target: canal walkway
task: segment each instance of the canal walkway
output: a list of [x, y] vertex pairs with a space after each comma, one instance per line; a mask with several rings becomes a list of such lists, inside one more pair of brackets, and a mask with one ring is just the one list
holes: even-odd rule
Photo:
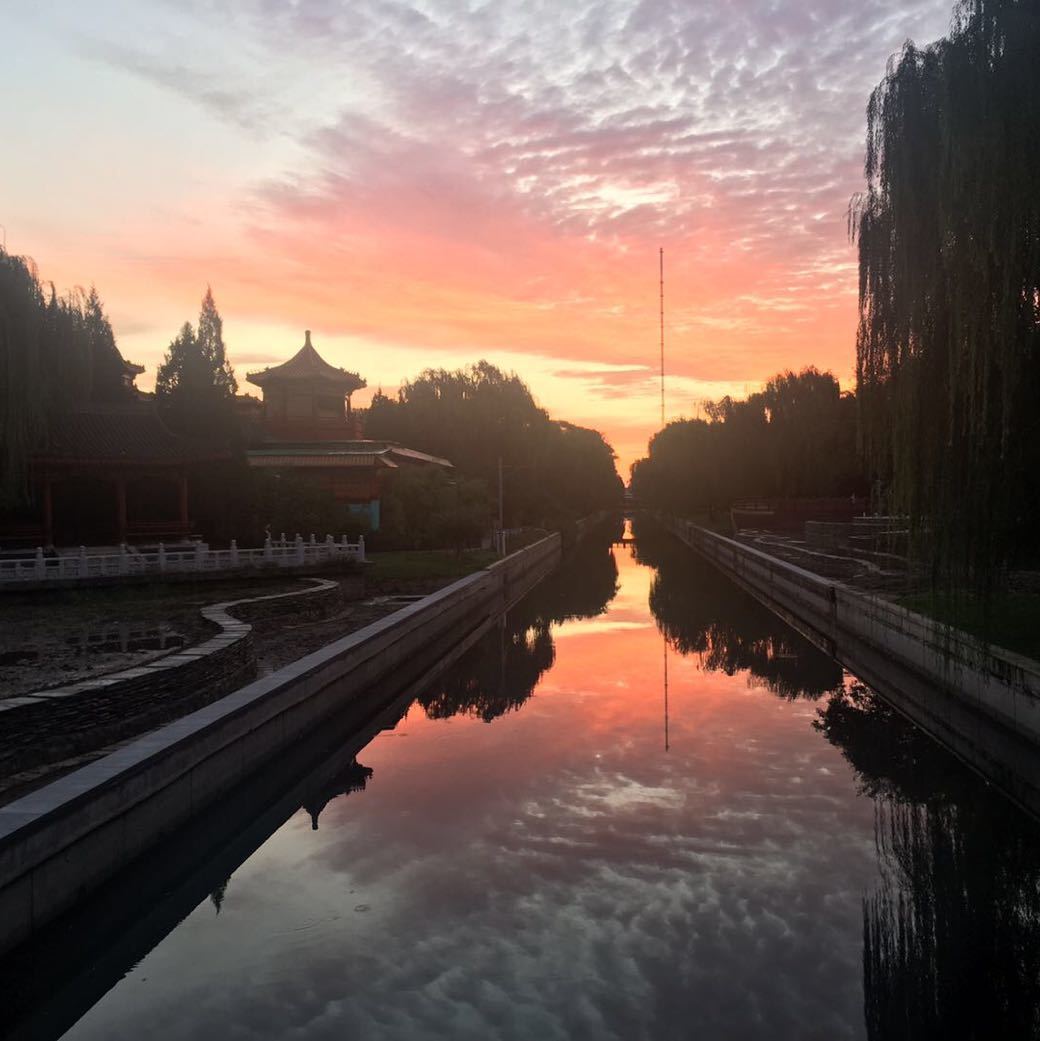
[[253, 798], [171, 844], [184, 865], [154, 879], [149, 869], [46, 943], [5, 962], [13, 1037], [127, 1040], [158, 1031], [164, 1039], [356, 1037], [368, 1041], [571, 1039], [859, 1039], [1031, 1037], [1040, 1025], [1040, 833], [1036, 824], [848, 672], [671, 536], [640, 527], [634, 545], [590, 544], [524, 600], [453, 669], [414, 685], [377, 725], [354, 740], [334, 729], [293, 749], [295, 774], [270, 774]]

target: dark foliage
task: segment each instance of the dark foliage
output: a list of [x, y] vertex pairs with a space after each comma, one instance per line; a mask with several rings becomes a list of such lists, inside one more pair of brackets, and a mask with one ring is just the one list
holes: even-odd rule
[[49, 421], [60, 410], [92, 402], [120, 400], [130, 395], [127, 367], [117, 348], [113, 333], [96, 290], [76, 290], [59, 297], [52, 284], [46, 287], [39, 280], [34, 265], [26, 258], [12, 256], [0, 250], [0, 508], [17, 508], [25, 504], [29, 494], [27, 474], [29, 455], [46, 441]]
[[862, 790], [875, 800], [875, 837], [882, 882], [864, 901], [864, 984], [867, 1033], [869, 1038], [924, 1041], [986, 1041], [993, 1037], [1035, 1038], [1040, 1030], [1040, 948], [1035, 941], [1040, 922], [1040, 827], [991, 787], [981, 784], [971, 771], [867, 688], [854, 684], [830, 697], [815, 726], [840, 749], [859, 776]]
[[568, 555], [562, 566], [511, 610], [500, 627], [487, 635], [461, 662], [418, 699], [430, 718], [446, 718], [459, 714], [475, 716], [488, 722], [510, 711], [518, 710], [529, 698], [540, 678], [556, 659], [551, 626], [575, 618], [593, 617], [604, 612], [617, 591], [617, 569], [609, 543], [616, 533], [606, 524]]
[[234, 401], [238, 385], [227, 357], [222, 332], [222, 320], [216, 308], [211, 289], [207, 288], [201, 307], [197, 330], [186, 322], [170, 345], [156, 375], [156, 397], [171, 427], [183, 434], [222, 443], [234, 439], [236, 432]]
[[842, 666], [780, 620], [752, 596], [651, 521], [642, 517], [635, 526], [637, 559], [655, 569], [649, 601], [652, 614], [669, 644], [682, 655], [696, 655], [702, 668], [732, 675], [743, 670], [781, 697], [816, 699], [842, 685]]
[[1040, 448], [1040, 188], [1040, 6], [1033, 0], [968, 0], [958, 5], [950, 36], [923, 50], [907, 44], [869, 100], [865, 191], [854, 203], [850, 224], [858, 238], [860, 267], [860, 322], [857, 345], [857, 377], [863, 432], [872, 467], [890, 491], [892, 509], [910, 515], [916, 551], [937, 581], [987, 587], [1008, 563], [1037, 552]]
[[633, 464], [632, 489], [642, 503], [680, 515], [713, 508], [725, 509], [736, 499], [759, 497], [805, 497], [844, 496], [863, 491], [865, 483], [857, 453], [855, 402], [851, 395], [842, 394], [834, 376], [809, 367], [800, 373], [785, 372], [771, 379], [764, 390], [741, 401], [726, 397], [705, 407], [708, 419], [680, 420], [670, 423], [650, 440], [648, 456]]
[[392, 440], [451, 460], [462, 477], [482, 480], [497, 503], [498, 463], [502, 459], [506, 527], [533, 524], [554, 529], [567, 519], [583, 516], [620, 503], [623, 485], [615, 470], [613, 451], [599, 432], [552, 419], [536, 404], [527, 386], [514, 374], [506, 374], [484, 361], [458, 371], [428, 370], [401, 388], [396, 400], [380, 393], [374, 397], [365, 419], [365, 434], [369, 438]]

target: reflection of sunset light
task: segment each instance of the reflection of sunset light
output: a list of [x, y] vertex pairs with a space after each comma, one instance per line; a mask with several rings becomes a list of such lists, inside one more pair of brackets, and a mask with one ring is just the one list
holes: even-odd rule
[[[709, 672], [694, 655], [669, 654], [670, 745], [664, 743], [663, 638], [647, 600], [651, 581], [697, 578], [686, 557], [653, 569], [616, 547], [618, 591], [602, 613], [551, 627], [555, 651], [514, 705], [488, 722], [462, 709], [447, 718], [429, 718], [420, 703], [358, 753], [357, 761], [374, 772], [364, 789], [322, 800], [318, 831], [306, 810], [292, 817], [225, 882], [219, 918], [206, 900], [102, 998], [72, 1032], [73, 1041], [100, 1041], [121, 1032], [133, 1037], [176, 1014], [184, 1036], [201, 1036], [211, 1023], [263, 1022], [271, 1036], [471, 1037], [592, 1036], [610, 1038], [687, 1036], [691, 1022], [715, 1037], [790, 1036], [815, 1023], [826, 1037], [857, 1036], [863, 1015], [863, 897], [880, 885], [874, 799], [865, 794], [847, 745], [834, 745], [812, 726], [823, 701], [779, 696], [744, 668]], [[447, 688], [492, 693], [512, 665], [524, 676], [531, 659], [497, 657], [524, 628], [547, 635], [531, 618], [566, 616], [584, 573], [577, 568], [515, 607], [513, 619], [449, 672]], [[793, 636], [774, 615], [749, 613], [741, 591], [704, 584], [714, 595], [697, 602], [695, 581], [693, 608], [716, 633], [781, 647]], [[575, 1028], [574, 1009], [592, 1008], [589, 1030]], [[596, 579], [615, 576], [604, 546]], [[867, 758], [877, 762], [875, 729]]]

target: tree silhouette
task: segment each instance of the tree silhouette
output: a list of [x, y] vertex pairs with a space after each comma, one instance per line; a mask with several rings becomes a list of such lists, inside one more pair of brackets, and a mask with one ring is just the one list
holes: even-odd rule
[[459, 714], [475, 716], [488, 723], [508, 712], [518, 710], [527, 701], [544, 672], [550, 668], [556, 658], [551, 625], [575, 618], [592, 617], [602, 613], [617, 592], [617, 569], [610, 544], [615, 532], [607, 525], [589, 533], [582, 545], [569, 555], [561, 567], [512, 608], [498, 629], [490, 631], [460, 662], [417, 699], [431, 718], [448, 718]]
[[858, 774], [861, 791], [875, 800], [875, 848], [881, 880], [863, 902], [865, 1014], [868, 1038], [883, 1041], [983, 1041], [997, 1037], [1031, 1038], [1040, 1035], [1040, 945], [1035, 941], [1040, 924], [1040, 826], [869, 689], [853, 683], [829, 697], [814, 726], [839, 749]]
[[1040, 549], [1035, 519], [1040, 502], [1040, 429], [1035, 416], [1040, 392], [1040, 62], [1040, 9], [1020, 0], [966, 0], [958, 5], [951, 35], [924, 50], [907, 44], [869, 100], [865, 171], [868, 188], [854, 201], [851, 226], [858, 239], [860, 272], [857, 382], [863, 431], [872, 466], [890, 487], [894, 508], [910, 515], [916, 552], [943, 585], [966, 580], [984, 590], [1005, 565]]
[[727, 509], [735, 499], [763, 497], [845, 497], [865, 490], [865, 480], [856, 445], [856, 413], [854, 397], [842, 393], [834, 376], [810, 367], [797, 374], [789, 371], [774, 376], [763, 390], [738, 401], [728, 396], [704, 404], [705, 419], [681, 419], [668, 424], [650, 440], [647, 456], [633, 464], [632, 489], [645, 504], [682, 515], [710, 508]]
[[497, 494], [499, 460], [503, 466], [505, 517], [507, 526], [532, 523], [550, 527], [606, 507], [621, 505], [622, 484], [614, 465], [614, 452], [599, 432], [551, 419], [546, 411], [537, 405], [527, 385], [515, 374], [507, 374], [484, 360], [468, 368], [453, 371], [428, 369], [402, 387], [395, 399], [377, 392], [365, 417], [365, 433], [369, 438], [394, 440], [451, 460], [461, 475], [482, 480], [495, 498]]
[[222, 333], [222, 321], [215, 305], [211, 291], [208, 287], [201, 306], [197, 331], [187, 321], [172, 342], [157, 372], [156, 395], [172, 426], [183, 433], [212, 438], [229, 438], [234, 432], [234, 400], [237, 384], [226, 354]]
[[60, 296], [52, 284], [44, 288], [31, 261], [0, 250], [0, 509], [17, 509], [29, 502], [28, 463], [31, 453], [46, 442], [49, 426], [58, 412], [93, 402], [117, 400], [131, 395], [126, 364], [120, 355], [98, 292], [93, 287], [87, 295], [78, 289]]

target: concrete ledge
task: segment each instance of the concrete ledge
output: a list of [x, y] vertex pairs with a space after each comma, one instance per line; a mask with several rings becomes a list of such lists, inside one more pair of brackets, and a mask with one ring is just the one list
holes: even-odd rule
[[0, 951], [11, 948], [66, 909], [146, 849], [252, 773], [267, 760], [382, 679], [410, 675], [425, 654], [446, 653], [498, 616], [559, 563], [561, 538], [555, 534], [394, 613], [129, 744], [123, 748], [0, 809]]

